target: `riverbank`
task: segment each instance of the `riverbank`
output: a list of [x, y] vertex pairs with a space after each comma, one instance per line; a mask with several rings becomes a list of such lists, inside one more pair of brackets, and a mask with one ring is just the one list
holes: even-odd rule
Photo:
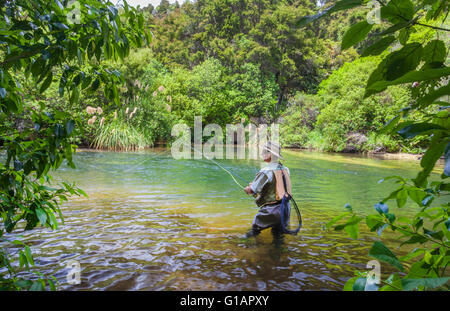
[[[327, 154], [334, 154], [350, 156], [372, 158], [390, 160], [413, 160], [420, 161], [423, 156], [423, 153], [419, 154], [405, 153], [399, 153], [377, 152], [357, 152], [353, 153], [345, 152], [331, 152], [321, 151], [309, 148], [297, 148], [285, 147], [284, 150], [317, 152]], [[112, 151], [114, 150], [99, 149], [95, 149], [87, 147], [81, 147], [77, 149], [77, 151], [90, 152], [97, 152]], [[141, 151], [148, 150], [161, 150], [170, 147], [167, 145], [158, 144], [157, 146], [149, 148], [142, 149]], [[444, 160], [443, 156], [440, 161]], [[120, 152], [119, 150], [115, 152]]]
[[423, 157], [423, 153], [418, 154], [406, 153], [399, 153], [377, 152], [330, 152], [322, 151], [311, 148], [293, 148], [287, 147], [283, 149], [297, 151], [308, 151], [325, 153], [334, 154], [339, 154], [351, 156], [360, 156], [369, 158], [373, 158], [391, 160], [419, 160]]

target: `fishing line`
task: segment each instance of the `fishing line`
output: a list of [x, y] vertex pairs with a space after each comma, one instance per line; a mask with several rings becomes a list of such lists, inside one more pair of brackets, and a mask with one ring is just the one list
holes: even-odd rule
[[249, 184], [249, 182], [248, 181], [237, 174], [232, 172], [224, 167], [214, 160], [210, 158], [209, 158], [193, 146], [191, 144], [191, 147], [193, 150], [201, 153], [203, 157], [212, 162], [221, 168], [231, 176], [233, 180], [240, 188], [244, 189], [245, 187], [240, 184], [236, 179], [235, 177], [239, 178]]
[[123, 171], [125, 173], [135, 168], [139, 165], [140, 165], [165, 153], [169, 151], [168, 150], [164, 150], [161, 152], [157, 152], [152, 155], [148, 156], [145, 157], [147, 158], [142, 161]]

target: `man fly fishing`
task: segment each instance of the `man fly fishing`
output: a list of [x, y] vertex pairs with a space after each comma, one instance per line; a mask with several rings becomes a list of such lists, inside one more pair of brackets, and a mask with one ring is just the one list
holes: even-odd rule
[[[289, 169], [281, 164], [278, 160], [283, 159], [280, 153], [281, 148], [276, 144], [272, 142], [268, 142], [262, 149], [263, 160], [269, 164], [258, 172], [254, 180], [247, 187], [243, 187], [236, 179], [236, 177], [248, 183], [245, 179], [222, 166], [222, 165], [210, 158], [205, 156], [206, 159], [212, 162], [221, 168], [230, 175], [236, 184], [243, 189], [246, 194], [255, 196], [257, 206], [261, 208], [254, 218], [252, 228], [241, 238], [248, 238], [256, 236], [264, 229], [271, 227], [275, 243], [282, 242], [283, 235], [284, 233], [296, 235], [302, 226], [302, 220], [300, 211], [292, 195], [292, 190]], [[293, 203], [295, 214], [294, 220], [291, 221], [291, 209], [290, 204], [291, 200]], [[191, 146], [194, 151], [198, 151], [195, 147]]]
[[270, 227], [275, 241], [282, 240], [283, 233], [297, 234], [301, 226], [301, 217], [299, 213], [297, 205], [295, 204], [296, 211], [299, 218], [298, 228], [290, 231], [287, 227], [287, 222], [289, 222], [290, 212], [290, 208], [289, 201], [292, 197], [291, 183], [289, 169], [279, 162], [282, 157], [280, 153], [281, 149], [278, 145], [272, 142], [268, 142], [263, 148], [262, 153], [263, 160], [269, 164], [257, 173], [255, 178], [244, 190], [248, 195], [252, 195], [256, 198], [255, 202], [260, 209], [254, 218], [251, 229], [241, 238], [248, 238], [257, 236], [261, 231]]

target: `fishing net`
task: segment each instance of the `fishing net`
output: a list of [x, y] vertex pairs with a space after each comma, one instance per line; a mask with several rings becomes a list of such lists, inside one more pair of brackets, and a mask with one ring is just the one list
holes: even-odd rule
[[287, 193], [283, 198], [280, 207], [280, 212], [282, 228], [283, 232], [289, 234], [293, 235], [297, 235], [297, 234], [301, 228], [302, 224], [302, 220], [301, 216], [300, 211], [294, 199]]

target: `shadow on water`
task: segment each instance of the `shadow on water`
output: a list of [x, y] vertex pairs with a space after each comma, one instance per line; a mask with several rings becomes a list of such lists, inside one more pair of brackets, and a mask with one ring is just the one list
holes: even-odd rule
[[[345, 203], [351, 203], [355, 210], [365, 213], [371, 212], [374, 204], [387, 195], [391, 185], [377, 182], [385, 176], [396, 174], [412, 177], [418, 172], [418, 164], [414, 162], [384, 161], [364, 158], [336, 157], [291, 151], [286, 153], [286, 164], [291, 170], [294, 195], [300, 206], [304, 224], [298, 236], [285, 235], [282, 243], [274, 243], [270, 230], [264, 230], [259, 237], [244, 240], [239, 237], [248, 229], [257, 210], [252, 198], [245, 195], [220, 168], [205, 161], [172, 159], [165, 149], [140, 153], [80, 152], [75, 157], [77, 169], [62, 167], [55, 175], [55, 179], [74, 182], [89, 194], [89, 198], [73, 198], [61, 208], [66, 221], [55, 232], [41, 227], [21, 235], [32, 245], [38, 265], [44, 273], [53, 274], [59, 281], [60, 289], [75, 290], [340, 290], [355, 269], [363, 269], [370, 259], [367, 254], [372, 242], [378, 238], [361, 226], [361, 237], [357, 240], [350, 239], [342, 232], [323, 230], [324, 224], [342, 211]], [[259, 161], [219, 160], [240, 175], [251, 180], [259, 167]], [[81, 265], [81, 285], [71, 285], [66, 281], [68, 260], [78, 260]], [[397, 247], [397, 242], [388, 234], [384, 240], [390, 247]], [[383, 273], [390, 269], [382, 265]]]

